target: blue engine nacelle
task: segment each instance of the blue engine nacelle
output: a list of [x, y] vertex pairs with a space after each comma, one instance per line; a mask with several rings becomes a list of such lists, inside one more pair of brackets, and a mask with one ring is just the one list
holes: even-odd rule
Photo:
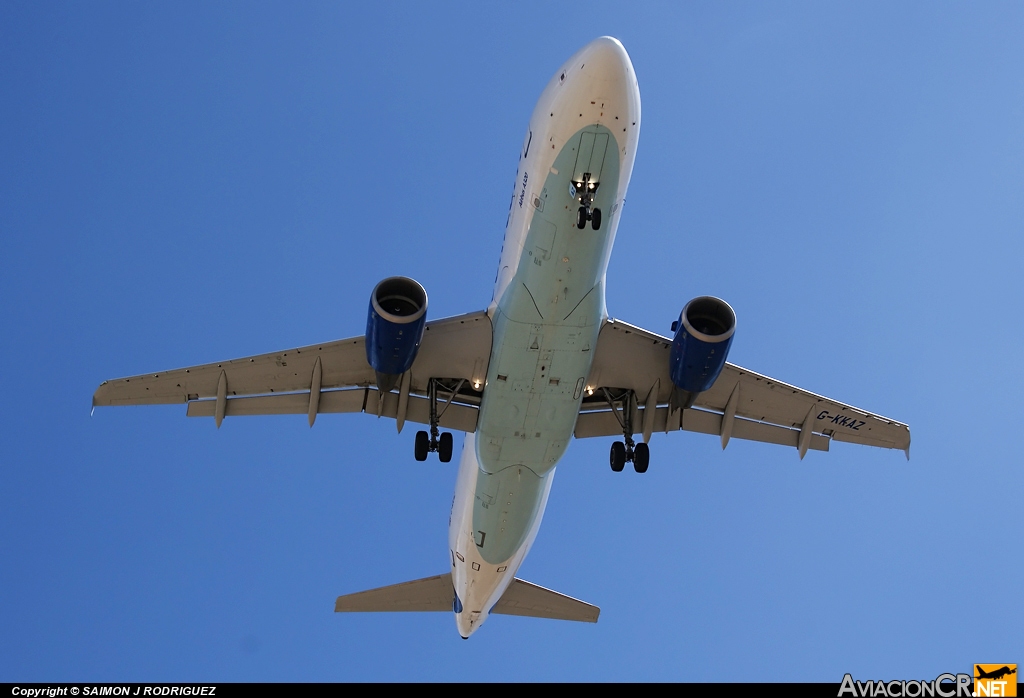
[[375, 370], [378, 387], [381, 391], [389, 391], [396, 385], [400, 376], [412, 366], [420, 346], [426, 322], [427, 296], [425, 289], [415, 280], [404, 277], [390, 277], [378, 283], [371, 293], [366, 331], [365, 344], [368, 364]]
[[671, 326], [675, 333], [670, 353], [670, 377], [675, 386], [684, 393], [680, 402], [681, 406], [689, 407], [698, 394], [710, 388], [718, 377], [725, 364], [736, 326], [736, 317], [732, 308], [724, 301], [715, 297], [705, 296], [693, 299], [683, 309], [678, 320]]

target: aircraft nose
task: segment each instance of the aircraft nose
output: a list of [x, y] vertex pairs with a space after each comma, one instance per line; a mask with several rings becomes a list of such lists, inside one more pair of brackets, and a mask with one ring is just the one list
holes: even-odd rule
[[[639, 93], [635, 72], [628, 54], [620, 41], [612, 37], [605, 36], [592, 41], [577, 52], [555, 77], [573, 86], [570, 90], [562, 92], [560, 98], [572, 103], [600, 100], [633, 125], [639, 127], [640, 106]], [[593, 117], [600, 118], [600, 113], [594, 113]], [[571, 76], [573, 80], [564, 80]]]

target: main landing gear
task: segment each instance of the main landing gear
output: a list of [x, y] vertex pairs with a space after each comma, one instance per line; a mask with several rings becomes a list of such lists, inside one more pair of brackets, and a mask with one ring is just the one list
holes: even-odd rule
[[610, 454], [610, 467], [615, 472], [621, 472], [627, 462], [632, 462], [636, 473], [645, 473], [648, 469], [650, 457], [649, 446], [645, 443], [635, 443], [632, 437], [633, 433], [632, 417], [635, 410], [635, 394], [631, 391], [626, 391], [622, 394], [613, 396], [606, 388], [602, 388], [605, 399], [610, 407], [613, 414], [623, 428], [624, 440], [615, 442], [611, 445]]
[[437, 452], [440, 461], [445, 463], [450, 462], [453, 451], [453, 438], [451, 433], [447, 432], [438, 434], [437, 428], [432, 428], [430, 434], [422, 430], [417, 432], [415, 440], [415, 460], [420, 461], [425, 461], [431, 452]]
[[582, 205], [578, 209], [576, 221], [577, 228], [581, 230], [585, 228], [587, 221], [591, 222], [592, 228], [596, 231], [600, 229], [602, 218], [601, 210], [592, 206], [599, 182], [591, 182], [592, 173], [584, 173], [581, 181], [573, 183], [574, 196], [578, 197]]
[[438, 413], [438, 399], [437, 395], [438, 381], [432, 378], [428, 383], [428, 398], [430, 405], [429, 421], [430, 425], [430, 431], [418, 431], [415, 438], [414, 456], [417, 461], [425, 461], [429, 453], [437, 452], [439, 460], [444, 463], [450, 462], [453, 454], [453, 439], [452, 434], [448, 432], [440, 433], [438, 426], [439, 420], [465, 382], [461, 379], [456, 385], [440, 413]]

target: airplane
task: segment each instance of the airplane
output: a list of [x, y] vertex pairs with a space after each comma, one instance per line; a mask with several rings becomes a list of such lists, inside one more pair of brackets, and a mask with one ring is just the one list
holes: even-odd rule
[[319, 414], [361, 412], [395, 420], [399, 434], [407, 421], [429, 426], [415, 435], [414, 457], [423, 462], [432, 452], [447, 463], [453, 456], [453, 431], [465, 432], [449, 526], [450, 570], [437, 576], [337, 597], [336, 612], [453, 611], [458, 634], [467, 639], [492, 613], [596, 622], [600, 608], [515, 577], [537, 535], [557, 466], [572, 438], [619, 437], [610, 445], [610, 468], [620, 473], [628, 462], [638, 474], [648, 471], [652, 433], [684, 430], [718, 436], [724, 449], [733, 438], [793, 447], [802, 460], [808, 450], [828, 451], [832, 440], [904, 450], [909, 460], [909, 426], [817, 395], [727, 362], [737, 318], [729, 303], [711, 296], [696, 297], [684, 306], [667, 337], [609, 317], [605, 303], [606, 273], [634, 163], [641, 123], [641, 102], [635, 70], [621, 42], [604, 36], [587, 44], [555, 72], [535, 105], [521, 149], [492, 299], [485, 310], [428, 322], [428, 296], [422, 284], [405, 277], [384, 278], [371, 292], [364, 336], [194, 367], [106, 381], [95, 392], [92, 406], [186, 403], [188, 417], [212, 417], [218, 429], [226, 416], [306, 414], [311, 428]]
[[976, 670], [977, 676], [974, 678], [983, 679], [991, 679], [995, 680], [1003, 678], [1005, 676], [1016, 673], [1015, 665], [1012, 669], [1008, 666], [1004, 666], [998, 669], [988, 672], [981, 669], [980, 666], [976, 665]]

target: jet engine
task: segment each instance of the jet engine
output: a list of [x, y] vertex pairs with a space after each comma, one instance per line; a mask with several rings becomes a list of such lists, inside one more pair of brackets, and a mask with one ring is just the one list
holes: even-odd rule
[[378, 388], [383, 392], [391, 390], [398, 382], [401, 375], [411, 367], [419, 349], [426, 323], [427, 295], [424, 287], [413, 279], [398, 276], [385, 279], [378, 283], [371, 293], [366, 331], [365, 344], [368, 364], [375, 370]]
[[671, 328], [675, 333], [670, 353], [670, 377], [676, 388], [673, 397], [673, 407], [691, 407], [698, 394], [712, 387], [725, 364], [736, 326], [736, 317], [732, 308], [724, 300], [704, 295], [688, 302]]

